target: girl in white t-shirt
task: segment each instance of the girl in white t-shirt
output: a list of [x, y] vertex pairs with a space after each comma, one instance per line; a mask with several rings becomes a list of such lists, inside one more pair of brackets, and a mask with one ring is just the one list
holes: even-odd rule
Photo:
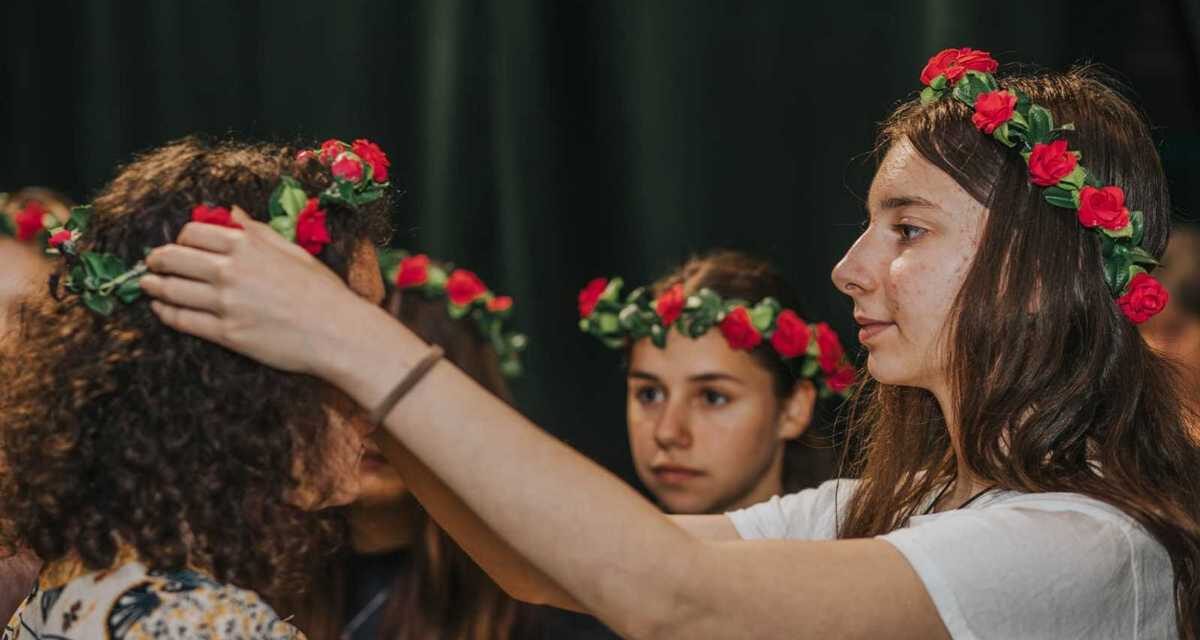
[[[1196, 638], [1200, 631], [1200, 449], [1187, 434], [1170, 367], [1144, 344], [1134, 326], [1162, 307], [1162, 290], [1147, 272], [1166, 243], [1169, 209], [1164, 176], [1146, 123], [1131, 104], [1086, 71], [996, 79], [990, 55], [964, 48], [940, 52], [922, 72], [922, 100], [904, 104], [882, 129], [879, 167], [868, 198], [869, 225], [833, 273], [836, 285], [853, 299], [872, 380], [853, 422], [866, 440], [855, 481], [834, 483], [726, 516], [665, 517], [621, 483], [486, 394], [419, 341], [260, 224], [241, 230], [193, 225], [147, 260], [156, 274], [143, 282], [164, 322], [281, 367], [311, 373], [331, 381], [382, 418], [381, 434], [420, 501], [501, 584], [518, 597], [589, 611], [632, 638]], [[747, 339], [755, 319], [730, 312], [732, 333]]]

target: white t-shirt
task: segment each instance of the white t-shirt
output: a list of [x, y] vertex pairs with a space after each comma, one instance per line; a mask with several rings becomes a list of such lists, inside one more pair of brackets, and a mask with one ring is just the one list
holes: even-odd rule
[[[879, 537], [899, 550], [921, 579], [951, 636], [956, 639], [1114, 638], [1177, 639], [1172, 570], [1166, 550], [1125, 513], [1102, 502], [1072, 493], [1027, 494], [993, 490], [959, 510], [911, 517], [906, 527]], [[728, 514], [742, 538], [829, 540], [836, 537], [835, 510], [843, 518], [857, 480], [837, 480]]]

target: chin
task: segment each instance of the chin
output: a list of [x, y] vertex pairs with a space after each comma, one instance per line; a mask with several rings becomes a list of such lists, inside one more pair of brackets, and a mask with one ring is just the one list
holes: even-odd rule
[[895, 358], [879, 357], [874, 350], [868, 355], [867, 366], [867, 371], [873, 379], [881, 384], [900, 386], [916, 386], [914, 372], [903, 366]]

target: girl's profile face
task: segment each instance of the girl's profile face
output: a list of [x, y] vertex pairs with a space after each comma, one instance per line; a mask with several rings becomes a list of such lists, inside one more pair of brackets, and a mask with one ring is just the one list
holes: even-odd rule
[[906, 138], [892, 144], [873, 180], [868, 197], [869, 225], [835, 268], [831, 277], [839, 290], [853, 298], [855, 320], [860, 325], [859, 340], [869, 352], [867, 365], [871, 375], [882, 383], [921, 387], [936, 392], [945, 388], [947, 318], [977, 250], [988, 211], [949, 176], [923, 158]]
[[754, 504], [781, 492], [782, 449], [787, 440], [799, 437], [810, 422], [815, 394], [811, 385], [798, 385], [791, 399], [779, 399], [775, 392], [771, 373], [746, 352], [731, 349], [717, 330], [694, 340], [673, 332], [663, 350], [644, 339], [632, 346], [627, 381], [627, 423], [635, 467], [641, 481], [654, 493], [662, 507], [670, 513], [717, 513]]

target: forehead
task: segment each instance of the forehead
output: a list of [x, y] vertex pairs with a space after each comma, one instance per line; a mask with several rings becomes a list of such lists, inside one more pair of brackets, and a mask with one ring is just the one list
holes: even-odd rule
[[897, 199], [916, 198], [926, 200], [937, 208], [947, 212], [958, 211], [977, 203], [954, 179], [924, 158], [907, 138], [900, 138], [888, 149], [872, 181], [868, 198], [868, 206], [872, 212], [882, 209], [889, 202]]
[[718, 329], [714, 328], [695, 340], [674, 331], [669, 335], [666, 348], [658, 348], [648, 338], [641, 340], [632, 347], [630, 357], [630, 369], [653, 374], [665, 382], [682, 381], [688, 378], [705, 374], [721, 373], [735, 377], [749, 384], [771, 384], [770, 373], [747, 352], [730, 348]]
[[375, 304], [380, 304], [383, 300], [386, 292], [379, 269], [377, 252], [374, 246], [369, 242], [364, 240], [357, 248], [348, 270], [348, 286], [359, 295]]

